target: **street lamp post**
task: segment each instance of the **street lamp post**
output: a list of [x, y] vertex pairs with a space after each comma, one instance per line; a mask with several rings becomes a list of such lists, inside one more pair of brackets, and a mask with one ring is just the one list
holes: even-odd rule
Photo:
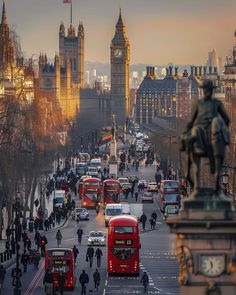
[[13, 281], [14, 291], [14, 295], [21, 295], [21, 284], [20, 277], [22, 276], [22, 272], [20, 268], [19, 267], [19, 263], [20, 255], [19, 251], [20, 247], [19, 242], [19, 232], [20, 214], [20, 197], [18, 196], [16, 197], [15, 210], [15, 230], [16, 248], [16, 267], [13, 271]]

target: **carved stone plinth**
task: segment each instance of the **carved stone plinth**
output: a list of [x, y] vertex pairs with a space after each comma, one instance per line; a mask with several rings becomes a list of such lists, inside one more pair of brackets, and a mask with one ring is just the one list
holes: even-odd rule
[[184, 201], [179, 216], [166, 219], [166, 223], [170, 226], [171, 232], [177, 234], [177, 251], [180, 268], [179, 280], [181, 289], [181, 295], [236, 295], [236, 221], [231, 203], [225, 196], [220, 196], [209, 194], [206, 192], [205, 199], [201, 196]]

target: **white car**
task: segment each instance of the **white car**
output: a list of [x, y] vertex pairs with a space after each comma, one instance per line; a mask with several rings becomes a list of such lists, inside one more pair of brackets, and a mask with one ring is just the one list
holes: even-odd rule
[[93, 177], [97, 178], [98, 176], [98, 172], [97, 167], [89, 166], [91, 167], [88, 167], [87, 175]]
[[145, 202], [149, 202], [153, 203], [154, 199], [154, 197], [153, 193], [149, 192], [145, 192], [142, 196], [141, 199], [143, 204]]
[[90, 231], [89, 235], [88, 236], [88, 246], [90, 246], [91, 244], [91, 246], [95, 245], [100, 246], [105, 246], [106, 244], [106, 237], [102, 231]]

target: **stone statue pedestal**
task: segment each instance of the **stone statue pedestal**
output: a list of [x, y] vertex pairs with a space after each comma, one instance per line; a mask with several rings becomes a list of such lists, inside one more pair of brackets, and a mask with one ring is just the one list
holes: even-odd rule
[[179, 281], [182, 295], [236, 295], [236, 220], [232, 205], [229, 199], [222, 194], [217, 196], [213, 191], [205, 190], [196, 197], [192, 197], [185, 199], [182, 203], [182, 207], [177, 217], [167, 218], [166, 223], [169, 225], [171, 232], [177, 234], [177, 252], [180, 269]]
[[110, 152], [109, 169], [109, 173], [111, 177], [117, 178], [118, 172], [118, 164], [117, 160], [116, 145], [116, 140], [114, 139], [113, 138], [110, 144]]

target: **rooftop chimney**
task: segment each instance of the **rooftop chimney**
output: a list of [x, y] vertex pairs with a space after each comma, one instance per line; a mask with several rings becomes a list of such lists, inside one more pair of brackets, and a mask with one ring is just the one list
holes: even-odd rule
[[191, 76], [193, 76], [193, 68], [195, 67], [191, 66]]
[[199, 76], [202, 76], [202, 66], [199, 66]]
[[178, 67], [175, 67], [175, 76], [178, 76]]

